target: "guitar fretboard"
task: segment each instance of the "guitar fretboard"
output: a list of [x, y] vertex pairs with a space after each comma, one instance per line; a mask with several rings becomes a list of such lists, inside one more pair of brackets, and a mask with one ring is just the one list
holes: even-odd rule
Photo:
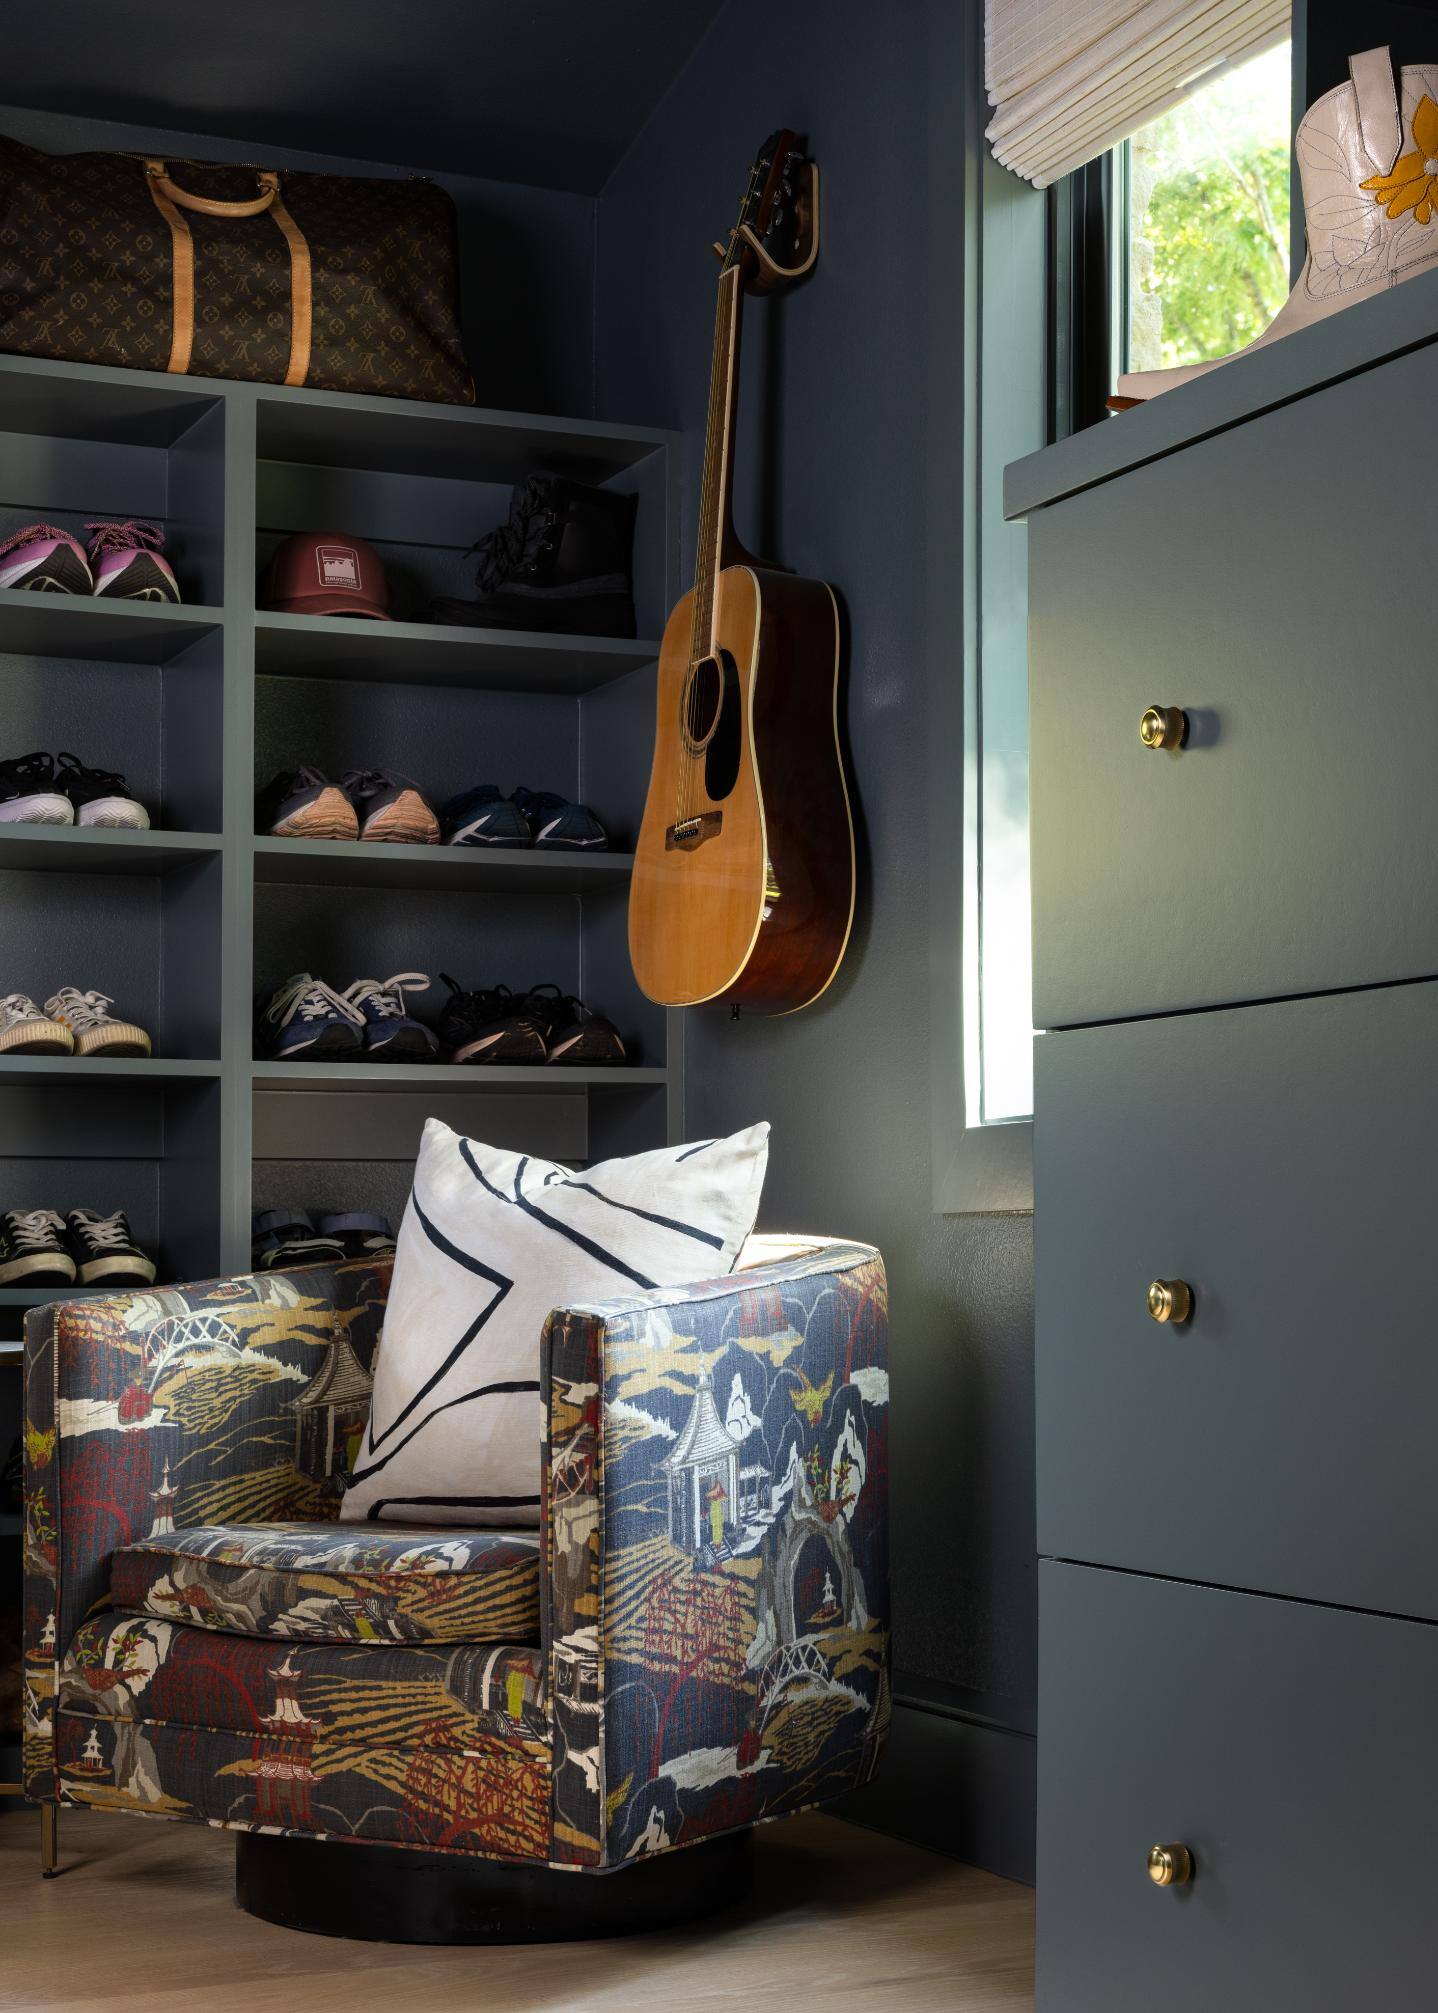
[[691, 662], [709, 655], [714, 645], [714, 592], [716, 575], [724, 563], [731, 519], [733, 454], [740, 326], [741, 274], [737, 263], [726, 265], [719, 278], [700, 502], [694, 584]]

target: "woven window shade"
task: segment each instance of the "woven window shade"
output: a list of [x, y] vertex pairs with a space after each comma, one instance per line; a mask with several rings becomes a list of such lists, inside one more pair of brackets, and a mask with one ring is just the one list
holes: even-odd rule
[[1107, 151], [1187, 95], [1199, 82], [1284, 40], [1291, 31], [1291, 0], [985, 0], [985, 84], [994, 115], [986, 133], [998, 161], [1042, 188]]

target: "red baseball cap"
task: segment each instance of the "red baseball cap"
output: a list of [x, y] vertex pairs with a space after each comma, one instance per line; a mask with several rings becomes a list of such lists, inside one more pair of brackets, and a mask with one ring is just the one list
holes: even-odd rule
[[363, 540], [343, 534], [302, 534], [286, 537], [275, 550], [268, 567], [261, 605], [270, 611], [322, 615], [339, 615], [388, 620], [389, 592], [383, 565], [372, 547]]

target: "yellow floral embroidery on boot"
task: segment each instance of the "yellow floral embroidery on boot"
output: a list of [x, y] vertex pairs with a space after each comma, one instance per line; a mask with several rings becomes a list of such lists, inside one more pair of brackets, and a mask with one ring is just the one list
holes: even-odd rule
[[1413, 121], [1414, 150], [1398, 159], [1389, 175], [1372, 177], [1360, 183], [1363, 190], [1373, 192], [1375, 202], [1386, 207], [1387, 215], [1395, 219], [1411, 209], [1418, 223], [1428, 225], [1438, 207], [1438, 106], [1426, 93], [1417, 106]]

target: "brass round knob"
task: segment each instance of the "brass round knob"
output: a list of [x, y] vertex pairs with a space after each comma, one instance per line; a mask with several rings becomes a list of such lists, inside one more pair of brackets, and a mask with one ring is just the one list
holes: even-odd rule
[[1183, 1324], [1190, 1319], [1193, 1309], [1193, 1291], [1186, 1281], [1176, 1280], [1155, 1280], [1149, 1284], [1147, 1295], [1147, 1311], [1155, 1322]]
[[1189, 1849], [1181, 1843], [1155, 1844], [1149, 1851], [1147, 1864], [1150, 1880], [1158, 1887], [1185, 1885], [1193, 1878], [1193, 1860]]
[[1181, 708], [1152, 706], [1144, 711], [1139, 726], [1139, 736], [1144, 746], [1151, 749], [1178, 750], [1185, 742], [1189, 726], [1188, 716]]

